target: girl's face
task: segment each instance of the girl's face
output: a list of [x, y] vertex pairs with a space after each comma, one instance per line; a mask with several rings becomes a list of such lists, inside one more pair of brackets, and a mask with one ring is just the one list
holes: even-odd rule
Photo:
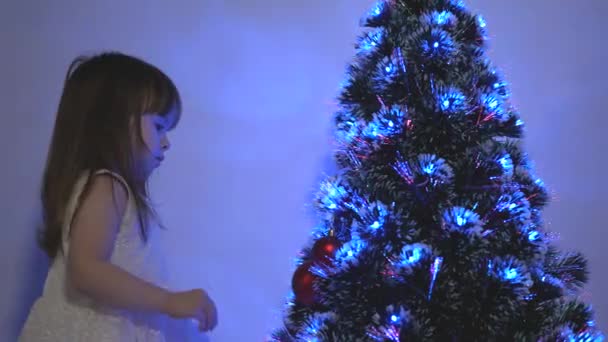
[[141, 134], [144, 144], [139, 150], [137, 154], [139, 164], [145, 176], [148, 177], [156, 168], [160, 166], [165, 157], [165, 153], [169, 149], [170, 145], [167, 134], [175, 113], [171, 113], [164, 117], [157, 114], [144, 114], [141, 118]]

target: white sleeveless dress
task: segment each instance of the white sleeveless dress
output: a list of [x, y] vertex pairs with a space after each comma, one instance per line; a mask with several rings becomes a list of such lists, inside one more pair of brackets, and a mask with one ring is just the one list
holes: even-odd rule
[[[196, 333], [193, 324], [188, 321], [178, 321], [161, 314], [135, 313], [105, 307], [71, 288], [66, 281], [66, 258], [60, 253], [55, 259], [50, 268], [45, 284], [42, 296], [32, 306], [29, 316], [23, 328], [19, 341], [24, 342], [48, 342], [63, 341], [70, 342], [131, 341], [162, 342], [206, 340], [204, 335]], [[167, 289], [167, 275], [157, 241], [159, 229], [149, 229], [148, 241], [144, 242], [141, 237], [134, 201], [130, 190], [123, 178], [107, 170], [100, 170], [95, 174], [110, 174], [125, 185], [128, 191], [128, 202], [110, 259], [111, 263], [142, 279]], [[69, 253], [69, 223], [78, 203], [81, 194], [90, 174], [86, 173], [77, 182], [67, 207], [63, 232], [63, 246], [65, 253]]]

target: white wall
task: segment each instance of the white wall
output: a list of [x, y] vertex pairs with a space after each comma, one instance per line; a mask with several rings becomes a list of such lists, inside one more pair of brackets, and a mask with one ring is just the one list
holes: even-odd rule
[[[293, 257], [306, 240], [313, 223], [307, 211], [310, 194], [324, 171], [329, 171], [331, 105], [346, 64], [350, 60], [359, 17], [372, 4], [371, 0], [250, 1], [142, 0], [121, 1], [61, 0], [54, 1], [4, 0], [0, 5], [0, 78], [2, 167], [0, 171], [1, 265], [5, 275], [0, 283], [0, 341], [13, 341], [33, 299], [40, 293], [46, 266], [34, 243], [37, 191], [62, 80], [69, 60], [79, 53], [110, 49], [136, 54], [160, 66], [174, 78], [184, 95], [185, 113], [181, 125], [173, 136], [173, 151], [152, 185], [169, 230], [165, 239], [176, 283], [181, 287], [204, 286], [216, 298], [220, 313], [220, 327], [211, 334], [211, 341], [259, 341], [280, 322], [280, 310], [289, 288]], [[601, 262], [607, 257], [606, 208], [606, 133], [608, 127], [605, 111], [608, 48], [604, 43], [608, 25], [603, 19], [608, 3], [601, 0], [583, 0], [558, 4], [550, 0], [495, 2], [472, 0], [467, 3], [486, 17], [493, 42], [492, 59], [505, 70], [516, 101], [528, 126], [527, 146], [542, 175], [557, 197], [545, 213], [551, 229], [561, 234], [561, 245], [583, 251], [591, 259], [591, 282], [585, 297], [593, 301], [601, 328], [608, 330], [608, 279]]]

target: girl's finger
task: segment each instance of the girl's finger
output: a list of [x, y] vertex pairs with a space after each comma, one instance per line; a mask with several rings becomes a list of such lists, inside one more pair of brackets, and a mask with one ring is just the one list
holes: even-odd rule
[[216, 306], [212, 303], [211, 308], [211, 312], [210, 316], [212, 317], [212, 321], [211, 324], [210, 329], [214, 329], [217, 325], [218, 323], [218, 317], [217, 310]]
[[211, 330], [213, 327], [212, 322], [213, 318], [211, 313], [209, 309], [209, 307], [207, 307], [206, 310], [206, 324], [207, 330]]
[[207, 319], [205, 314], [201, 309], [201, 311], [198, 316], [199, 328], [200, 331], [207, 331], [208, 329]]

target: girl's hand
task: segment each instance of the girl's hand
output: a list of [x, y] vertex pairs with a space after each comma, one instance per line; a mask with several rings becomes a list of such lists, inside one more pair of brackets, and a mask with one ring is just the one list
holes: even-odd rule
[[199, 324], [199, 329], [202, 331], [208, 331], [213, 329], [217, 324], [217, 312], [215, 304], [209, 297], [205, 291], [201, 289], [195, 289], [193, 290], [170, 293], [167, 298], [165, 312], [170, 316], [175, 318], [196, 319]]

